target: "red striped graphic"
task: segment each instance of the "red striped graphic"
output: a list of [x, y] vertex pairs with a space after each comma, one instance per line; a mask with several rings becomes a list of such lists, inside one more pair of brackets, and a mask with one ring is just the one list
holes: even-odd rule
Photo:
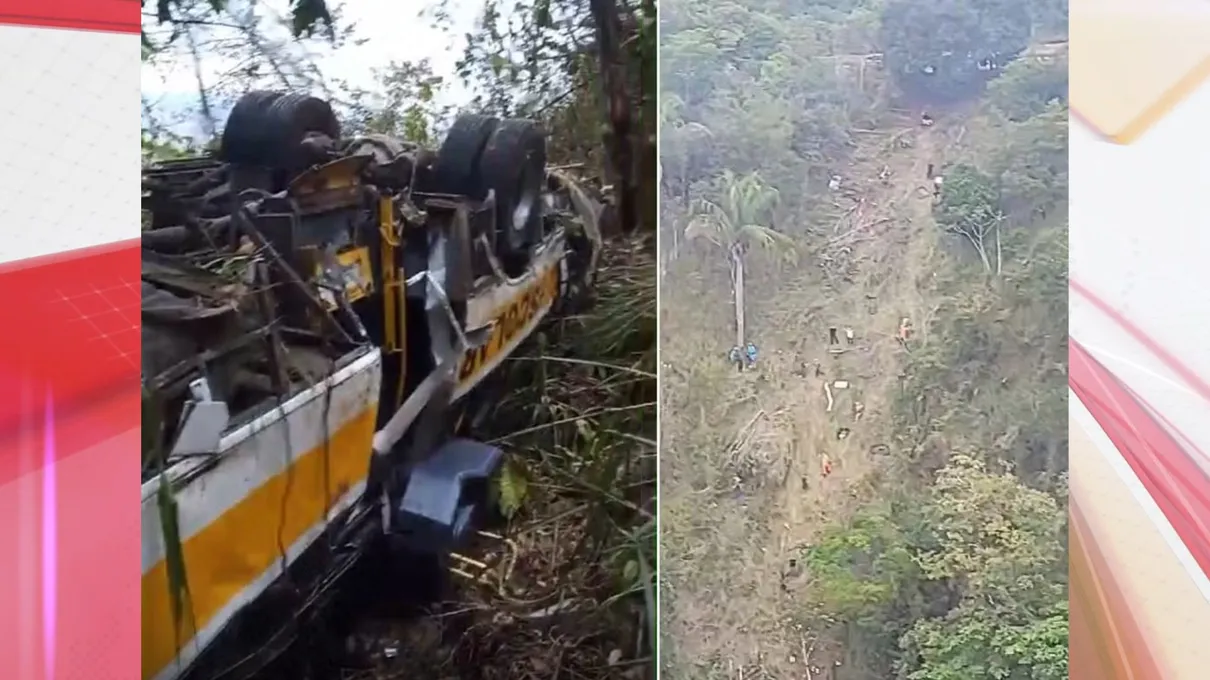
[[37, 2], [26, 0], [0, 0], [0, 24], [23, 26], [135, 33], [140, 31], [141, 2], [137, 0], [44, 0]]
[[1152, 409], [1094, 358], [1077, 340], [1070, 339], [1069, 381], [1073, 391], [1093, 416], [1154, 500], [1204, 572], [1210, 574], [1210, 481], [1206, 474], [1154, 415]]
[[[130, 678], [139, 677], [139, 577], [140, 521], [136, 500], [139, 462], [139, 253], [136, 241], [0, 265], [0, 297], [6, 312], [0, 351], [0, 515], [0, 535], [5, 539], [0, 575], [0, 677], [27, 680]], [[130, 76], [134, 78], [140, 66], [134, 33], [140, 29], [141, 2], [127, 0], [0, 0], [0, 24], [29, 29], [8, 29], [7, 38], [35, 43], [52, 29], [129, 34]], [[45, 154], [14, 153], [5, 158], [4, 171], [18, 177], [46, 176], [46, 167], [78, 151], [48, 147]], [[56, 97], [43, 95], [69, 85], [45, 76], [37, 89], [15, 93], [8, 110], [26, 118]], [[130, 215], [79, 214], [82, 225], [90, 219], [138, 225], [138, 212]], [[58, 229], [63, 224], [7, 224], [10, 229]], [[130, 192], [136, 191], [137, 174], [132, 172]]]

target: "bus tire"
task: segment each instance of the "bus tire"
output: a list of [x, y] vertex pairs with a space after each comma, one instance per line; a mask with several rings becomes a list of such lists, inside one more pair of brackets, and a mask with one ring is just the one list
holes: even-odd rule
[[222, 160], [229, 163], [283, 171], [293, 174], [303, 171], [310, 163], [301, 144], [309, 134], [318, 133], [336, 142], [341, 136], [340, 123], [329, 103], [322, 99], [303, 94], [266, 91], [253, 91], [241, 97], [228, 117], [222, 136], [219, 155]]
[[537, 122], [521, 119], [509, 119], [501, 122], [489, 140], [481, 161], [481, 173], [488, 187], [496, 193], [496, 220], [497, 252], [502, 259], [527, 261], [530, 248], [542, 240], [543, 232], [543, 194], [546, 183], [547, 150], [545, 133]]
[[422, 193], [448, 194], [464, 196], [476, 201], [486, 200], [488, 190], [479, 168], [481, 158], [489, 139], [499, 124], [499, 118], [475, 114], [459, 115], [450, 128], [434, 160], [422, 177], [418, 189]]

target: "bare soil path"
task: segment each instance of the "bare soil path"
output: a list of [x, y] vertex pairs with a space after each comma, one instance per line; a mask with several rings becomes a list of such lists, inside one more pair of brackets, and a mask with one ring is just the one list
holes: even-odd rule
[[[750, 335], [762, 350], [758, 370], [744, 373], [718, 372], [709, 383], [721, 381], [728, 396], [713, 407], [693, 406], [696, 399], [666, 396], [661, 415], [664, 433], [661, 490], [663, 550], [662, 561], [667, 639], [675, 652], [664, 668], [670, 678], [830, 678], [841, 650], [815, 649], [811, 632], [802, 628], [804, 590], [811, 582], [796, 559], [824, 527], [846, 517], [868, 497], [864, 486], [890, 441], [892, 407], [899, 394], [906, 353], [929, 340], [921, 333], [936, 310], [926, 297], [938, 240], [931, 214], [930, 163], [940, 168], [952, 130], [920, 127], [905, 118], [895, 131], [863, 137], [836, 198], [843, 215], [820, 250], [804, 253], [801, 277], [785, 282], [774, 295], [748, 294]], [[686, 359], [710, 346], [689, 336], [706, 331], [702, 308], [687, 306], [664, 313], [663, 350], [665, 391], [698, 389], [707, 382], [684, 373], [707, 371], [701, 359]], [[727, 431], [715, 456], [693, 454], [681, 443], [706, 440], [705, 430]], [[916, 329], [905, 347], [896, 336], [903, 317]], [[840, 353], [829, 353], [829, 327], [837, 328]], [[825, 384], [830, 386], [834, 404], [828, 411]], [[845, 328], [853, 329], [853, 344], [846, 342]]]

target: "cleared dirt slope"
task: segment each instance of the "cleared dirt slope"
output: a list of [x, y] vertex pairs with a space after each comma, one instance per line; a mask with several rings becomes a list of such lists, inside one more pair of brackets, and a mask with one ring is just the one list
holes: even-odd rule
[[[706, 281], [691, 272], [702, 264], [676, 263], [665, 280], [662, 294], [661, 525], [662, 615], [665, 646], [664, 669], [670, 678], [760, 678], [829, 678], [838, 652], [814, 647], [814, 635], [801, 624], [806, 615], [801, 594], [811, 578], [798, 567], [798, 556], [823, 526], [848, 515], [864, 499], [869, 473], [888, 458], [891, 404], [899, 395], [905, 353], [929, 341], [923, 334], [912, 334], [905, 348], [896, 335], [904, 317], [923, 330], [936, 309], [926, 294], [940, 242], [932, 218], [928, 164], [939, 166], [956, 131], [940, 124], [925, 130], [906, 117], [882, 134], [864, 135], [835, 200], [843, 217], [819, 243], [804, 244], [801, 266], [771, 290], [749, 289], [748, 327], [762, 354], [757, 370], [739, 374], [727, 366], [724, 355], [731, 338], [725, 299], [718, 292], [724, 277]], [[828, 412], [824, 384], [847, 380], [848, 389], [833, 389], [834, 407]], [[829, 327], [837, 327], [842, 354], [829, 353]], [[844, 328], [853, 329], [854, 344], [846, 343]]]

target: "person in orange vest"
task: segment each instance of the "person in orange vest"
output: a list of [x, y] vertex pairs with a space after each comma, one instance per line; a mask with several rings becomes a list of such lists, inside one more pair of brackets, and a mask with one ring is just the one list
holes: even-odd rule
[[822, 476], [825, 477], [829, 476], [831, 474], [833, 467], [832, 463], [829, 457], [824, 453], [822, 464]]

